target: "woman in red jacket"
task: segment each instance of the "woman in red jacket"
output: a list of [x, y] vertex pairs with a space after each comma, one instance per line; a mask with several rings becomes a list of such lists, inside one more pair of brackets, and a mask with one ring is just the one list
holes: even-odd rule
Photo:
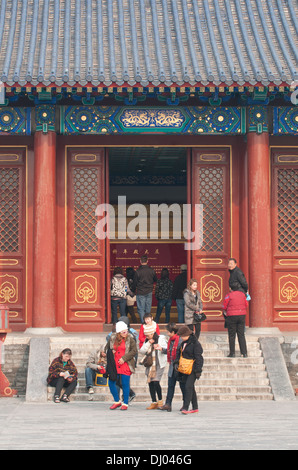
[[235, 343], [236, 333], [238, 340], [241, 354], [243, 357], [247, 357], [247, 349], [245, 335], [245, 319], [248, 303], [246, 297], [244, 293], [240, 291], [234, 291], [230, 289], [230, 293], [225, 297], [224, 304], [224, 309], [226, 312], [226, 324], [228, 329], [229, 345], [230, 351], [228, 357], [235, 357]]

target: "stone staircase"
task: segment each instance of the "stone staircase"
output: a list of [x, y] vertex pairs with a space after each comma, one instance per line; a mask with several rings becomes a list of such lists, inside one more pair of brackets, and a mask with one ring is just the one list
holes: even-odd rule
[[[199, 401], [217, 401], [224, 400], [228, 401], [243, 400], [274, 400], [259, 342], [257, 337], [247, 335], [248, 357], [242, 358], [236, 344], [236, 358], [227, 358], [228, 350], [227, 334], [220, 334], [202, 333], [200, 339], [204, 352], [204, 366], [201, 378], [195, 383]], [[70, 336], [69, 338], [51, 337], [50, 362], [66, 347], [70, 347], [73, 354], [72, 358], [78, 369], [79, 374], [77, 387], [75, 393], [71, 396], [71, 400], [86, 401], [90, 400], [97, 401], [113, 401], [108, 387], [94, 387], [95, 392], [92, 396], [88, 394], [85, 384], [85, 376], [84, 372], [86, 360], [90, 352], [99, 348], [100, 344], [105, 344], [105, 332], [95, 336]], [[150, 396], [145, 374], [145, 368], [138, 364], [136, 372], [131, 379], [131, 385], [137, 396], [134, 401], [150, 403]], [[165, 399], [167, 390], [167, 366], [161, 381], [163, 393], [163, 399]], [[180, 388], [177, 383], [174, 401], [182, 401]], [[54, 391], [53, 387], [48, 387], [48, 400], [52, 400]]]

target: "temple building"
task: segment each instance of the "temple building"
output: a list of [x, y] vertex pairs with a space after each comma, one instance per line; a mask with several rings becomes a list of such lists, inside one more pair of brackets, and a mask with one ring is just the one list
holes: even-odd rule
[[[168, 268], [172, 280], [178, 275], [182, 264], [187, 264], [188, 278], [196, 278], [207, 318], [202, 327], [203, 331], [221, 331], [224, 327], [222, 312], [223, 301], [228, 289], [228, 258], [234, 257], [248, 280], [250, 297], [247, 326], [298, 330], [298, 93], [297, 1], [291, 0], [0, 0], [0, 303], [8, 305], [10, 325], [13, 331], [24, 331], [29, 328], [60, 328], [68, 332], [97, 332], [111, 321], [110, 280], [115, 266], [137, 268], [144, 253], [160, 278], [161, 268]], [[156, 231], [151, 230], [152, 210], [165, 208], [169, 230], [158, 215]], [[107, 216], [105, 237], [96, 232], [102, 221], [104, 207], [111, 208], [112, 221]], [[176, 319], [176, 305], [173, 301], [171, 318]], [[193, 233], [199, 239], [189, 246]]]

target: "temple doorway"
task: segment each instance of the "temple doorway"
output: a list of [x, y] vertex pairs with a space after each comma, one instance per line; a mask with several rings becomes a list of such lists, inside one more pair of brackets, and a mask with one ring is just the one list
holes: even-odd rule
[[[114, 208], [115, 223], [114, 238], [110, 238], [110, 272], [111, 278], [115, 267], [122, 267], [124, 276], [127, 268], [138, 269], [141, 255], [147, 255], [149, 265], [155, 269], [158, 278], [160, 278], [162, 269], [167, 268], [169, 272], [169, 277], [173, 282], [181, 271], [180, 266], [187, 263], [187, 253], [184, 248], [185, 234], [185, 221], [183, 211], [187, 202], [187, 149], [178, 147], [116, 147], [108, 149], [109, 175], [109, 202]], [[170, 321], [177, 321], [177, 313], [176, 302], [172, 301]], [[154, 288], [153, 294], [152, 313], [155, 318], [157, 304]], [[163, 309], [159, 322], [165, 323], [165, 309]]]

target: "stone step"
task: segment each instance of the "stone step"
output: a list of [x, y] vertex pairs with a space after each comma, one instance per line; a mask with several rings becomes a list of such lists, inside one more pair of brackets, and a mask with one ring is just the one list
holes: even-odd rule
[[[244, 379], [249, 380], [260, 379], [260, 380], [269, 378], [265, 369], [260, 370], [240, 371], [236, 370], [235, 372], [229, 370], [225, 371], [220, 370], [216, 372], [212, 371], [207, 371], [204, 369], [200, 380], [205, 380], [209, 379], [214, 380], [214, 379], [223, 380], [240, 380]], [[144, 380], [145, 374], [141, 374], [133, 374], [131, 380], [135, 381]], [[85, 380], [85, 375], [84, 371], [78, 372], [78, 377], [79, 381]], [[167, 371], [165, 371], [161, 379], [167, 381]]]
[[[205, 350], [203, 354], [204, 360], [206, 360], [218, 358], [225, 358], [230, 359], [232, 358], [227, 358], [228, 353], [227, 351], [219, 350]], [[88, 357], [88, 352], [86, 355], [86, 351], [82, 351], [82, 353], [80, 354], [73, 353], [72, 357], [73, 363], [78, 364], [83, 361], [85, 364]], [[261, 351], [259, 350], [255, 350], [253, 351], [249, 351], [249, 356], [247, 357], [261, 357], [262, 355]], [[50, 359], [52, 360], [60, 354], [50, 354]], [[142, 354], [138, 354], [138, 359], [140, 360], [143, 356]], [[237, 354], [235, 358], [236, 360], [237, 358]], [[241, 357], [240, 354], [239, 357]]]
[[[273, 400], [273, 395], [270, 393], [260, 393], [257, 392], [253, 393], [235, 393], [237, 394], [227, 393], [210, 394], [198, 393], [198, 401], [234, 401], [241, 400], [245, 401], [256, 400]], [[71, 401], [84, 401], [105, 402], [109, 403], [109, 404], [113, 402], [112, 396], [109, 394], [104, 395], [94, 394], [91, 396], [85, 393], [79, 394], [72, 394], [70, 398]], [[137, 396], [134, 401], [144, 403], [144, 409], [150, 402], [150, 398], [149, 393], [143, 395]], [[182, 404], [182, 396], [174, 395], [173, 404], [178, 402]], [[54, 395], [52, 394], [48, 396], [48, 401], [52, 401]], [[134, 406], [132, 401], [132, 403], [129, 408]]]
[[[227, 381], [226, 382], [222, 381], [206, 382], [201, 379], [201, 384], [196, 386], [196, 390], [198, 394], [211, 395], [228, 394], [235, 395], [260, 393], [271, 395], [271, 388], [268, 381], [255, 381], [251, 382]], [[142, 401], [141, 397], [149, 395], [148, 385], [147, 383], [139, 384], [132, 381], [131, 387], [135, 392], [139, 400]], [[94, 387], [95, 392], [94, 395], [102, 395], [109, 396], [112, 400], [109, 387]], [[85, 386], [85, 382], [80, 381], [74, 395], [89, 395]], [[179, 386], [177, 384], [175, 394], [175, 398], [181, 398], [181, 394]], [[161, 383], [163, 394], [164, 397], [167, 392], [167, 383]], [[48, 396], [51, 400], [54, 390], [52, 387], [48, 387]]]
[[[81, 343], [79, 344], [73, 344], [69, 346], [72, 350], [73, 355], [79, 354], [83, 351], [84, 353], [96, 350], [100, 348], [100, 347], [104, 347], [106, 343]], [[213, 350], [224, 350], [228, 351], [229, 347], [228, 343], [202, 343], [203, 352]], [[56, 343], [51, 344], [51, 354], [57, 354], [59, 355], [61, 351], [66, 347], [65, 342], [60, 345]], [[248, 342], [247, 344], [248, 350], [258, 350], [260, 347], [258, 342]], [[240, 351], [238, 346], [236, 343], [236, 351]]]
[[[219, 387], [223, 388], [228, 391], [229, 388], [236, 387], [243, 387], [245, 386], [251, 390], [256, 388], [263, 387], [269, 388], [269, 380], [265, 378], [261, 380], [257, 379], [253, 380], [237, 379], [215, 380], [211, 380], [200, 378], [200, 386], [207, 388]], [[131, 388], [136, 389], [149, 388], [146, 382], [141, 383], [132, 381], [131, 384]], [[86, 385], [85, 381], [79, 380], [79, 384], [77, 388], [78, 393], [82, 393], [87, 392]], [[160, 384], [163, 389], [167, 390], [167, 381], [161, 381]], [[103, 393], [99, 390], [95, 390], [99, 393]], [[100, 388], [104, 387], [96, 387], [96, 389]]]
[[[243, 359], [240, 355], [239, 348], [236, 341], [236, 358], [227, 358], [229, 350], [227, 335], [207, 335], [202, 337], [201, 342], [204, 352], [204, 365], [202, 377], [195, 385], [199, 400], [213, 401], [252, 400], [272, 400], [273, 397], [259, 343], [256, 337], [247, 337], [248, 357]], [[69, 346], [72, 350], [73, 361], [76, 365], [79, 373], [78, 378], [78, 385], [75, 392], [71, 397], [72, 400], [93, 401], [102, 401], [113, 402], [109, 387], [94, 387], [95, 392], [92, 396], [88, 394], [85, 384], [85, 366], [89, 353], [97, 349], [102, 345], [105, 345], [105, 336], [103, 335], [99, 338], [88, 338], [88, 342], [78, 338], [70, 338], [69, 342], [56, 339], [51, 343], [50, 361], [59, 355], [62, 349]], [[145, 374], [145, 368], [138, 364], [136, 370], [131, 379], [131, 386], [136, 393], [136, 401], [150, 403], [150, 396]], [[167, 373], [168, 367], [166, 367], [161, 382], [164, 399], [167, 392]], [[174, 401], [183, 401], [179, 385], [177, 383]], [[52, 400], [54, 389], [48, 386], [48, 399]], [[138, 363], [142, 356], [139, 352]]]
[[[205, 358], [204, 363], [203, 370], [209, 370], [214, 368], [214, 370], [223, 369], [223, 370], [246, 369], [250, 368], [254, 369], [258, 367], [261, 369], [265, 368], [264, 362], [262, 357], [235, 358], [227, 358], [223, 357], [221, 358]], [[85, 370], [86, 360], [83, 361], [74, 361], [77, 368], [79, 372]], [[138, 364], [136, 369], [136, 373], [141, 373], [139, 372], [145, 371], [145, 368], [139, 364]]]

